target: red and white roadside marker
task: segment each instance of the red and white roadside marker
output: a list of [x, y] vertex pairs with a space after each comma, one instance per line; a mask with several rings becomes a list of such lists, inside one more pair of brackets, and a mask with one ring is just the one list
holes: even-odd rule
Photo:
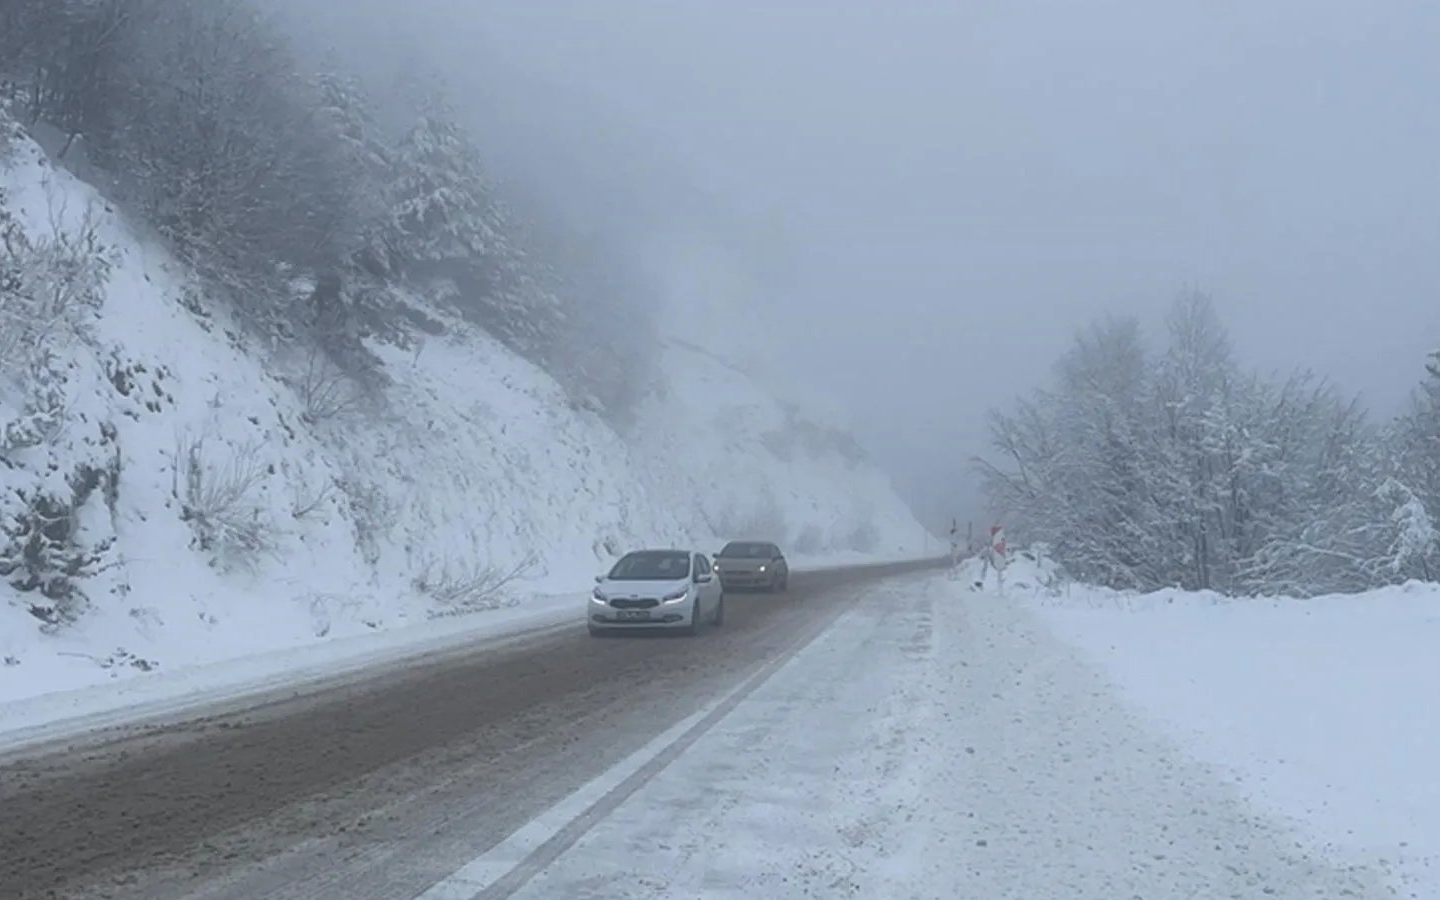
[[990, 530], [991, 540], [991, 547], [996, 557], [1001, 560], [1004, 560], [1006, 556], [1006, 547], [1004, 533], [1004, 529], [1002, 525], [993, 525]]
[[996, 573], [997, 593], [1003, 595], [1004, 585], [1004, 573], [1007, 562], [1007, 551], [1003, 525], [991, 525], [989, 546], [982, 552], [983, 567], [977, 587], [983, 585], [984, 579], [989, 570], [993, 567]]

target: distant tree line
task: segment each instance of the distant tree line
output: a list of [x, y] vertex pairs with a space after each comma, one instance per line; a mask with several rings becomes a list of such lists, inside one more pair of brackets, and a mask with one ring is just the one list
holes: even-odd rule
[[977, 461], [989, 501], [1021, 539], [1044, 543], [1075, 578], [1120, 589], [1208, 589], [1234, 595], [1299, 595], [1355, 591], [1403, 580], [1440, 578], [1440, 548], [1433, 516], [1440, 507], [1440, 357], [1433, 357], [1407, 411], [1390, 422], [1374, 423], [1360, 403], [1307, 371], [1277, 380], [1246, 371], [1235, 361], [1227, 332], [1207, 297], [1192, 293], [1176, 301], [1168, 315], [1168, 344], [1158, 353], [1145, 346], [1135, 318], [1107, 318], [1082, 331], [1058, 363], [1052, 384], [991, 417], [992, 454]]
[[541, 238], [498, 197], [478, 149], [442, 96], [434, 92], [411, 103], [413, 119], [397, 130], [379, 125], [375, 105], [353, 76], [318, 70], [299, 57], [276, 25], [248, 0], [5, 0], [0, 9], [0, 75], [9, 78], [12, 111], [28, 125], [58, 129], [61, 160], [82, 146], [85, 159], [110, 175], [112, 194], [151, 225], [205, 280], [209, 295], [226, 297], [252, 324], [283, 337], [312, 338], [349, 369], [363, 366], [362, 336], [398, 337], [409, 327], [437, 327], [406, 305], [409, 296], [452, 310], [553, 373], [579, 401], [618, 416], [633, 399], [645, 371], [647, 326], [641, 286], [616, 271], [623, 262], [563, 233]]

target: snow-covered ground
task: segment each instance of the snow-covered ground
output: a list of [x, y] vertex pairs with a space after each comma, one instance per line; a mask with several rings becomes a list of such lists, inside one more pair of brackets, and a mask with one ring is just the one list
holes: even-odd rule
[[1205, 596], [1155, 596], [1110, 604], [1090, 595], [1093, 606], [1046, 608], [1045, 617], [1061, 635], [1106, 667], [1129, 699], [1197, 755], [1222, 767], [1239, 791], [1259, 807], [1291, 820], [1312, 840], [1352, 856], [1390, 859], [1408, 881], [1403, 896], [1440, 897], [1440, 782], [1434, 775], [1440, 755], [1440, 588], [1427, 586], [1307, 600], [1222, 602]]
[[1049, 629], [1103, 668], [1130, 704], [1198, 758], [1207, 762], [1255, 807], [1291, 823], [1311, 844], [1328, 847], [1333, 857], [1390, 860], [1404, 885], [1400, 897], [1440, 897], [1440, 784], [1433, 775], [1440, 752], [1440, 652], [1440, 586], [1412, 584], [1354, 595], [1307, 599], [1229, 599], [1213, 594], [1167, 591], [1139, 596], [1060, 583], [1045, 566], [1023, 561], [1006, 573], [1008, 597], [1036, 611]]
[[1113, 689], [1104, 670], [1061, 641], [1027, 605], [941, 577], [900, 579], [872, 589], [828, 631], [757, 687], [703, 711], [628, 761], [423, 896], [427, 898], [472, 897], [489, 885], [526, 881], [516, 898], [830, 897], [1011, 898], [1018, 900], [1148, 898], [1389, 898], [1395, 854], [1372, 846], [1334, 855], [1276, 816], [1250, 806], [1240, 789], [1192, 755], [1193, 747], [1163, 733]]
[[[374, 406], [334, 412], [306, 388], [334, 375], [306, 353], [253, 341], [152, 236], [130, 223], [20, 132], [0, 161], [0, 206], [34, 243], [76, 237], [88, 220], [112, 262], [99, 310], [77, 310], [70, 339], [46, 338], [63, 350], [59, 376], [38, 383], [12, 359], [0, 360], [0, 434], [44, 403], [64, 410], [63, 425], [38, 445], [0, 445], [0, 523], [9, 527], [34, 514], [37, 496], [53, 496], [72, 525], [60, 543], [93, 555], [73, 579], [85, 594], [74, 622], [46, 627], [55, 603], [13, 587], [26, 573], [0, 579], [0, 702], [71, 690], [153, 671], [182, 670], [380, 632], [410, 635], [436, 615], [458, 615], [580, 590], [620, 552], [641, 544], [690, 544], [710, 549], [756, 528], [811, 560], [919, 556], [931, 542], [881, 474], [853, 454], [841, 435], [795, 416], [775, 395], [710, 353], [678, 342], [663, 349], [662, 381], [640, 409], [635, 441], [570, 401], [552, 377], [464, 323], [427, 310], [448, 332], [406, 348], [372, 342], [390, 384]], [[534, 563], [503, 591], [487, 590], [496, 576], [517, 569], [533, 554]], [[0, 529], [0, 555], [23, 556]], [[697, 510], [696, 497], [718, 497], [708, 515]], [[661, 439], [680, 424], [690, 429], [684, 441]]]

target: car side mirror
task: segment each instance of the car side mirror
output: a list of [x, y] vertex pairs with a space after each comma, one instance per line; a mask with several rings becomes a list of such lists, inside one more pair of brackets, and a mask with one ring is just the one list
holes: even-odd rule
[[693, 578], [695, 583], [700, 584], [708, 583], [712, 580], [712, 576], [708, 574], [696, 573]]

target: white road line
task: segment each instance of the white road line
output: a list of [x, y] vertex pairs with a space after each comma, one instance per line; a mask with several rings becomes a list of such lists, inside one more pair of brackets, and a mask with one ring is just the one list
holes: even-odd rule
[[480, 856], [414, 898], [418, 900], [503, 900], [513, 895], [687, 749], [786, 664], [803, 648], [827, 630], [837, 617], [825, 617], [819, 626], [811, 629], [732, 690], [675, 725], [618, 764], [550, 808]]

